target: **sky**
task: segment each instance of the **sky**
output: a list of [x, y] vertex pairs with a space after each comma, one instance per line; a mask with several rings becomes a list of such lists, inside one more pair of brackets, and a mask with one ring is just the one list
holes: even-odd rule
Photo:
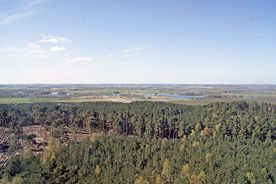
[[276, 0], [270, 0], [114, 0], [0, 0], [0, 84], [31, 84], [38, 83], [61, 84], [96, 84], [100, 83], [149, 84], [276, 84]]

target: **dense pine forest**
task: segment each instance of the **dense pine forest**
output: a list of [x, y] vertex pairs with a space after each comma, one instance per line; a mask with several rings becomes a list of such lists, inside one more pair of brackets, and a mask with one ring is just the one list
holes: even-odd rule
[[[16, 152], [21, 153], [13, 155], [7, 164], [1, 166], [0, 171], [1, 183], [137, 183], [218, 183], [275, 183], [276, 177], [276, 142], [276, 106], [264, 103], [260, 104], [241, 101], [228, 103], [223, 102], [200, 106], [192, 106], [173, 104], [161, 102], [136, 102], [127, 104], [106, 102], [82, 103], [51, 103], [0, 105], [0, 126], [8, 128], [10, 132], [14, 133], [14, 142], [7, 146], [11, 155]], [[31, 135], [24, 135], [21, 130], [23, 126], [39, 125], [46, 129], [51, 131], [51, 137], [42, 154], [34, 155], [31, 150], [22, 150], [20, 139], [26, 140], [31, 139]], [[66, 138], [68, 130], [73, 132], [77, 135], [85, 132], [91, 136], [79, 142], [73, 139], [68, 141]]]

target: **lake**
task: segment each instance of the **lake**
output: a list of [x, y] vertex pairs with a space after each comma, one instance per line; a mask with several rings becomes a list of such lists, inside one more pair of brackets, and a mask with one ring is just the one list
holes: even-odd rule
[[144, 95], [147, 96], [164, 96], [173, 98], [188, 99], [197, 98], [197, 99], [206, 97], [206, 95], [197, 96], [185, 95], [170, 94], [158, 94], [156, 95]]

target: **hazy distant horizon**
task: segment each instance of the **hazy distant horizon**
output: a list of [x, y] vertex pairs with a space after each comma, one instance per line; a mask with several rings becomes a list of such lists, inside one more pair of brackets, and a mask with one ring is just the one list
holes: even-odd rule
[[188, 85], [195, 86], [225, 86], [231, 85], [229, 86], [244, 86], [242, 85], [249, 86], [276, 86], [276, 84], [229, 84], [231, 83], [227, 84], [189, 84], [165, 83], [33, 83], [19, 84], [13, 83], [15, 84], [10, 83], [8, 84], [0, 84], [0, 87], [6, 85], [177, 85], [190, 86]]

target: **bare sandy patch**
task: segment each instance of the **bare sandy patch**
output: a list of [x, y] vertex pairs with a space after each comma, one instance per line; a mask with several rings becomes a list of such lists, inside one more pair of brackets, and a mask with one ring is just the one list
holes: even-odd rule
[[89, 99], [89, 101], [93, 102], [97, 101], [98, 102], [102, 101], [103, 102], [119, 102], [126, 103], [130, 103], [133, 101], [121, 98], [104, 98], [106, 99], [102, 98], [104, 99]]
[[117, 97], [117, 99], [121, 97], [117, 96], [114, 96], [100, 95], [93, 95], [89, 96], [83, 96], [77, 97], [75, 98], [82, 99], [116, 99]]

